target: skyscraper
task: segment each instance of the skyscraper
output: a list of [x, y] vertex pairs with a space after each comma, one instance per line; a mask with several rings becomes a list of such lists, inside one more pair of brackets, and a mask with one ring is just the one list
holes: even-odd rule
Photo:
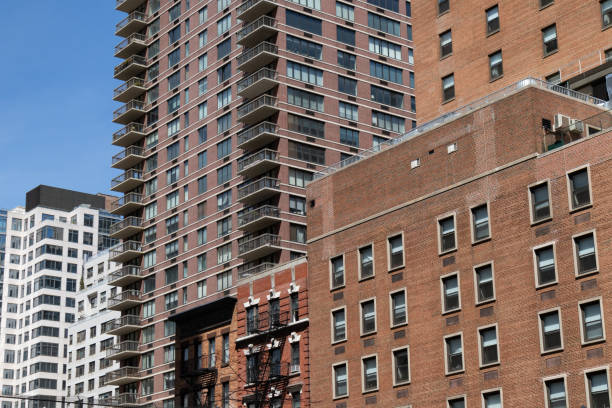
[[[113, 158], [113, 166], [124, 172], [112, 181], [112, 189], [125, 195], [113, 204], [113, 213], [125, 216], [114, 236], [124, 241], [111, 252], [111, 260], [124, 263], [126, 276], [115, 284], [140, 292], [146, 302], [123, 311], [124, 315], [109, 332], [119, 336], [118, 341], [142, 341], [141, 331], [154, 332], [153, 365], [145, 372], [139, 368], [137, 374], [112, 380], [123, 392], [138, 392], [144, 401], [165, 401], [165, 407], [174, 404], [173, 387], [159, 379], [170, 367], [164, 363], [163, 347], [173, 342], [173, 325], [165, 320], [173, 313], [186, 311], [211, 301], [211, 296], [235, 294], [235, 282], [305, 254], [306, 239], [304, 186], [316, 170], [395, 137], [414, 126], [415, 108], [410, 2], [394, 0], [371, 0], [361, 3], [312, 0], [180, 1], [158, 0], [118, 0], [115, 7], [129, 15], [117, 25], [116, 34], [124, 38], [115, 49], [115, 55], [123, 60], [115, 69], [115, 78], [124, 82], [114, 92], [114, 99], [125, 104], [114, 112], [114, 122], [125, 126], [114, 134], [112, 143], [124, 149]], [[122, 366], [142, 367], [139, 355], [122, 361]], [[206, 279], [207, 295], [199, 297], [198, 284]]]

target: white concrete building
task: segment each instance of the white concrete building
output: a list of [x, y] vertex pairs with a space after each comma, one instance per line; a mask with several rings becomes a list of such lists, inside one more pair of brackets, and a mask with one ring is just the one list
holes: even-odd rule
[[109, 197], [82, 193], [45, 186], [39, 186], [26, 194], [26, 208], [20, 207], [8, 211], [4, 268], [3, 300], [1, 313], [3, 326], [0, 338], [0, 369], [2, 373], [1, 408], [29, 407], [36, 408], [51, 408], [62, 406], [58, 401], [67, 394], [68, 337], [68, 327], [75, 322], [77, 313], [76, 295], [79, 287], [84, 260], [114, 244], [115, 240], [110, 237], [110, 225], [118, 219], [104, 210]]

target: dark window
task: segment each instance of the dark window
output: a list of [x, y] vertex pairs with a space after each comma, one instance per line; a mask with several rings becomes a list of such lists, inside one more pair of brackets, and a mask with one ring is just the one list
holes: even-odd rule
[[493, 269], [491, 264], [486, 265], [475, 268], [476, 279], [477, 285], [477, 299], [478, 303], [489, 301], [494, 299], [494, 290]]
[[547, 27], [542, 30], [543, 47], [544, 57], [558, 50], [557, 36], [556, 25], [554, 24]]
[[338, 65], [350, 70], [355, 70], [356, 62], [356, 56], [342, 51], [338, 51]]
[[499, 13], [498, 6], [496, 5], [486, 10], [487, 28], [487, 34], [491, 34], [495, 32], [499, 31], [500, 27]]
[[292, 114], [288, 114], [288, 126], [289, 130], [304, 134], [315, 137], [321, 138], [325, 138], [324, 126], [325, 128], [325, 123], [321, 121]]
[[446, 12], [449, 11], [450, 7], [450, 0], [438, 0], [438, 14], [441, 14]]
[[439, 35], [440, 45], [440, 58], [442, 58], [452, 54], [452, 35], [451, 30], [449, 30]]
[[402, 84], [402, 71], [401, 69], [374, 61], [370, 61], [370, 75], [384, 80], [400, 84]]
[[223, 58], [228, 55], [231, 51], [231, 38], [229, 38], [217, 45], [217, 58], [218, 60]]
[[368, 26], [378, 31], [381, 31], [391, 35], [400, 36], [400, 24], [399, 22], [374, 13], [368, 12]]
[[320, 19], [315, 18], [298, 13], [288, 9], [286, 11], [286, 25], [305, 31], [318, 35], [322, 35], [322, 23]]
[[317, 59], [321, 59], [322, 53], [322, 45], [313, 42], [289, 35], [287, 35], [287, 50], [290, 52], [296, 53], [307, 57]]
[[574, 238], [574, 243], [576, 254], [577, 272], [579, 275], [595, 271], [597, 271], [597, 260], [595, 248], [595, 237], [593, 233], [588, 233]]
[[353, 46], [355, 45], [355, 31], [353, 30], [338, 26], [337, 27], [337, 40], [340, 42]]
[[447, 76], [442, 78], [442, 87], [443, 101], [449, 101], [455, 98], [455, 91], [454, 76], [455, 75], [451, 74]]
[[371, 100], [383, 104], [392, 106], [398, 108], [403, 108], [403, 100], [404, 94], [398, 92], [392, 91], [388, 89], [379, 87], [371, 84]]
[[612, 25], [612, 0], [600, 0], [601, 13], [602, 17], [602, 28], [606, 28]]
[[225, 81], [229, 79], [231, 76], [231, 62], [228, 62], [228, 63], [217, 69], [218, 79], [218, 83], [220, 84]]
[[503, 74], [502, 51], [498, 51], [488, 56], [489, 57], [490, 75], [490, 79], [493, 80], [500, 78]]
[[540, 314], [540, 319], [542, 334], [542, 350], [546, 352], [552, 350], [558, 349], [562, 346], [559, 314], [558, 310], [546, 313]]
[[550, 217], [550, 206], [548, 188], [548, 183], [543, 183], [530, 188], [531, 203], [532, 215], [531, 213], [533, 222], [536, 222], [540, 220], [546, 219]]
[[357, 95], [357, 80], [341, 76], [338, 76], [338, 91], [341, 92], [352, 95]]
[[459, 285], [459, 281], [458, 276], [459, 275], [455, 274], [442, 278], [443, 302], [443, 312], [448, 312], [456, 310], [460, 308]]
[[447, 372], [451, 373], [463, 370], [463, 361], [462, 340], [460, 335], [449, 337], [445, 339], [446, 346], [447, 360]]
[[314, 146], [291, 141], [289, 141], [289, 151], [288, 153], [289, 157], [294, 158], [308, 162], [318, 164], [325, 165], [325, 149], [318, 147]]
[[399, 0], [367, 0], [368, 3], [383, 8], [396, 12], [396, 13], [399, 12]]
[[571, 203], [572, 209], [576, 209], [591, 204], [588, 170], [585, 168], [568, 174], [569, 182]]
[[358, 147], [359, 145], [359, 133], [357, 130], [340, 127], [340, 142], [351, 146]]

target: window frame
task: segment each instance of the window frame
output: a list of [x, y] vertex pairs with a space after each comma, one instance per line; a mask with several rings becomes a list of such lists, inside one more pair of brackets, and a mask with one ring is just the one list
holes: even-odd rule
[[[539, 245], [532, 248], [533, 263], [534, 269], [535, 288], [539, 289], [558, 284], [559, 281], [556, 248], [556, 241], [551, 241]], [[537, 250], [546, 248], [546, 247], [552, 246], [553, 252], [554, 264], [555, 276], [555, 280], [553, 281], [541, 284], [539, 282], [539, 269], [538, 258], [536, 252]]]
[[[357, 249], [358, 261], [358, 277], [359, 282], [370, 279], [374, 278], [376, 276], [375, 267], [374, 241], [369, 243], [361, 246]], [[371, 261], [372, 269], [372, 274], [363, 278], [362, 273], [361, 250], [370, 247], [371, 247], [372, 255], [372, 263]]]
[[[553, 209], [551, 191], [551, 186], [550, 179], [546, 179], [538, 181], [527, 186], [527, 188], [530, 216], [530, 220], [531, 226], [537, 225], [552, 219], [553, 217]], [[546, 183], [548, 194], [549, 217], [536, 220], [535, 218], [534, 207], [535, 203], [534, 203], [532, 195], [532, 189], [542, 185]]]
[[[360, 337], [370, 336], [377, 333], [377, 313], [376, 296], [370, 298], [359, 300], [359, 311], [360, 331]], [[372, 301], [374, 305], [374, 328], [371, 332], [364, 333], [363, 328], [363, 304]], [[346, 320], [346, 313], [345, 318]]]
[[[473, 270], [474, 289], [475, 299], [475, 305], [478, 306], [497, 301], [496, 300], [495, 277], [494, 259], [490, 261], [484, 262], [473, 266], [472, 270]], [[478, 293], [479, 285], [477, 277], [477, 270], [488, 265], [490, 265], [491, 269], [492, 278], [493, 296], [488, 299], [480, 301], [478, 299]]]
[[[394, 387], [397, 386], [406, 385], [411, 383], [410, 350], [409, 344], [404, 346], [396, 347], [391, 350], [392, 372], [392, 383]], [[395, 357], [394, 352], [404, 350], [405, 350], [407, 354], [408, 364], [408, 378], [406, 381], [398, 382], [396, 380], [396, 368]]]
[[[329, 267], [330, 287], [330, 291], [332, 291], [344, 288], [346, 285], [346, 263], [345, 254], [343, 253], [329, 258]], [[343, 274], [343, 284], [334, 287], [334, 263], [333, 261], [340, 257], [342, 258]]]
[[[538, 325], [539, 329], [540, 349], [540, 354], [543, 355], [563, 351], [564, 349], [563, 323], [561, 309], [558, 305], [558, 307], [548, 309], [540, 311], [538, 311]], [[547, 350], [544, 349], [544, 329], [543, 325], [542, 316], [543, 315], [551, 313], [552, 312], [557, 312], [559, 319], [560, 346], [560, 347], [555, 348]]]
[[[465, 372], [465, 357], [463, 336], [463, 332], [461, 331], [443, 336], [444, 358], [445, 374], [446, 376], [453, 375]], [[458, 336], [460, 337], [461, 345], [462, 368], [459, 370], [449, 371], [448, 362], [449, 352], [447, 339], [456, 337]]]
[[[457, 251], [458, 247], [457, 219], [456, 212], [452, 212], [441, 215], [436, 218], [437, 232], [438, 251], [438, 255], [441, 256]], [[441, 222], [452, 217], [453, 221], [454, 247], [449, 249], [442, 250], [442, 235]]]
[[[380, 390], [379, 367], [378, 357], [377, 353], [369, 354], [370, 355], [361, 356], [361, 388], [362, 394], [366, 394]], [[374, 357], [376, 364], [376, 387], [371, 389], [366, 389], [365, 386], [366, 380], [364, 360], [369, 359]], [[347, 371], [347, 377], [348, 375], [348, 369]]]
[[[479, 364], [479, 368], [485, 368], [495, 366], [501, 364], [500, 345], [500, 338], [499, 334], [498, 323], [495, 323], [477, 327], [478, 344]], [[481, 335], [481, 331], [492, 328], [493, 327], [495, 328], [496, 338], [497, 361], [483, 364], [483, 355], [482, 353], [483, 349]]]
[[[543, 53], [543, 58], [545, 58], [550, 55], [551, 55], [559, 51], [559, 34], [556, 26], [556, 22], [541, 29]], [[556, 45], [554, 50], [547, 52], [546, 48], [545, 33], [546, 30], [551, 28], [554, 27], [555, 31], [555, 41]]]
[[560, 375], [555, 375], [546, 377], [542, 379], [543, 391], [544, 394], [545, 408], [550, 408], [548, 391], [547, 386], [547, 382], [562, 379], [564, 384], [566, 404], [569, 400], [568, 396], [567, 381], [567, 374], [562, 374]]
[[[390, 328], [393, 329], [403, 326], [407, 325], [409, 320], [408, 317], [407, 294], [406, 286], [401, 288], [396, 289], [389, 292], [389, 301], [390, 323]], [[395, 324], [393, 322], [393, 305], [392, 296], [403, 291], [404, 297], [405, 318], [404, 322], [399, 323]]]
[[[489, 7], [485, 10], [486, 37], [493, 35], [501, 30], [501, 25], [499, 8], [499, 4], [496, 4]], [[494, 10], [492, 9], [497, 8], [497, 25], [498, 25], [496, 29], [492, 30], [489, 29], [489, 19], [488, 17], [489, 11]]]
[[[598, 296], [591, 298], [582, 300], [578, 302], [578, 311], [580, 327], [581, 345], [583, 346], [600, 343], [606, 341], [605, 318], [602, 296]], [[582, 310], [582, 305], [595, 302], [597, 301], [599, 305], [601, 317], [602, 333], [602, 337], [597, 339], [591, 340], [585, 340], [584, 326], [584, 322]]]
[[[439, 59], [442, 60], [447, 58], [453, 55], [453, 51], [452, 30], [448, 29], [438, 34], [439, 40]], [[443, 41], [443, 37], [447, 35], [448, 33], [450, 40], [449, 42], [450, 46], [450, 50], [446, 52], [444, 46]]]
[[[490, 201], [483, 202], [484, 203], [470, 207], [469, 210], [470, 214], [471, 238], [472, 244], [476, 244], [487, 241], [492, 239], [491, 216], [490, 205]], [[487, 213], [487, 220], [488, 234], [486, 237], [478, 239], [475, 238], [475, 227], [476, 227], [475, 223], [474, 210], [481, 207], [485, 206]]]
[[[348, 398], [350, 394], [349, 381], [350, 380], [349, 375], [349, 367], [348, 360], [344, 360], [344, 361], [333, 363], [331, 367], [331, 378], [332, 392], [333, 400], [344, 398]], [[335, 368], [342, 365], [345, 366], [346, 374], [346, 394], [340, 395], [336, 395], [336, 381]]]
[[486, 408], [485, 401], [485, 394], [486, 394], [494, 393], [499, 391], [501, 408], [503, 408], [504, 404], [503, 401], [503, 392], [501, 387], [496, 387], [498, 388], [494, 388], [481, 391], [481, 402], [482, 408]]
[[589, 380], [588, 375], [592, 373], [600, 372], [601, 371], [605, 371], [607, 380], [608, 392], [608, 398], [612, 403], [612, 395], [610, 389], [610, 382], [609, 365], [604, 365], [606, 366], [602, 366], [586, 369], [583, 373], [585, 385], [585, 393], [587, 405], [587, 408], [592, 408], [591, 400], [591, 396], [589, 384]]
[[[590, 167], [588, 164], [570, 170], [566, 172], [566, 183], [568, 195], [568, 206], [570, 214], [572, 213], [592, 206], [594, 201], [593, 196], [592, 182], [591, 175]], [[588, 186], [589, 190], [589, 203], [574, 207], [572, 203], [572, 189], [570, 179], [570, 175], [576, 173], [586, 169], [587, 173]]]
[[[333, 345], [338, 344], [344, 342], [348, 340], [348, 328], [347, 309], [345, 305], [330, 310], [331, 335], [331, 344]], [[343, 339], [339, 340], [335, 340], [335, 336], [334, 313], [340, 310], [344, 310], [345, 330], [345, 334]]]
[[[572, 235], [573, 262], [574, 266], [574, 273], [576, 278], [580, 278], [600, 273], [599, 268], [600, 264], [599, 262], [597, 240], [596, 229], [592, 229], [576, 234]], [[575, 240], [589, 235], [593, 235], [593, 244], [595, 260], [596, 266], [594, 270], [587, 271], [582, 273], [579, 272], [579, 268], [578, 247]]]
[[[460, 288], [461, 288], [460, 276], [459, 271], [455, 271], [444, 275], [440, 276], [440, 280], [441, 310], [441, 315], [444, 315], [456, 312], [461, 310], [462, 306], [461, 299], [461, 292]], [[448, 310], [445, 310], [445, 298], [444, 279], [448, 278], [453, 276], [457, 276], [458, 298], [458, 304], [457, 308], [452, 309]]]
[[[388, 235], [387, 235], [386, 239], [387, 253], [387, 267], [388, 273], [405, 267], [405, 253], [404, 232], [402, 231]], [[401, 236], [402, 246], [402, 261], [401, 265], [399, 265], [392, 267], [391, 264], [391, 250], [390, 239], [397, 237], [397, 236]]]
[[465, 406], [467, 407], [467, 398], [466, 394], [460, 394], [462, 395], [457, 395], [450, 397], [449, 396], [446, 400], [446, 408], [452, 408], [450, 403], [455, 401], [462, 400]]

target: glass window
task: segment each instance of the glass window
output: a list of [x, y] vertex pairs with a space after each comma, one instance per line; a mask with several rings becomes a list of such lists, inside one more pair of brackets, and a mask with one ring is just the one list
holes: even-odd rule
[[321, 8], [320, 0], [287, 0], [293, 3], [298, 4], [302, 6], [318, 10], [322, 9]]
[[591, 408], [605, 408], [610, 407], [610, 397], [607, 370], [602, 370], [600, 371], [591, 372], [586, 374], [588, 390], [589, 406]]
[[556, 277], [554, 253], [554, 249], [553, 245], [549, 245], [534, 250], [535, 256], [536, 261], [538, 286], [544, 285], [550, 283], [556, 282]]
[[452, 54], [452, 35], [451, 30], [449, 30], [439, 35], [440, 47], [440, 58], [443, 58], [447, 56]]
[[341, 127], [340, 128], [340, 141], [341, 143], [356, 147], [359, 147], [359, 133], [357, 130]]
[[338, 65], [347, 69], [351, 70], [355, 70], [356, 64], [356, 56], [352, 54], [347, 53], [343, 51], [338, 50], [337, 53], [338, 59], [337, 57], [338, 63]]
[[355, 46], [355, 31], [351, 29], [346, 28], [339, 26], [337, 26], [337, 40], [340, 42], [353, 46]]
[[582, 327], [583, 342], [589, 342], [601, 340], [604, 338], [604, 332], [602, 314], [601, 306], [599, 300], [589, 302], [580, 304]]
[[378, 7], [384, 8], [397, 13], [399, 12], [399, 0], [367, 0], [368, 3], [374, 5]]
[[376, 319], [375, 304], [374, 300], [370, 300], [361, 302], [360, 306], [361, 312], [361, 324], [362, 334], [367, 334], [372, 333], [376, 331]]
[[612, 25], [612, 0], [602, 0], [604, 1], [600, 1], [601, 12], [602, 18], [602, 28], [606, 28]]
[[358, 121], [358, 105], [356, 105], [340, 101], [339, 102], [339, 116], [348, 120], [353, 121]]
[[438, 14], [442, 14], [450, 10], [450, 0], [438, 0]]
[[350, 5], [340, 2], [336, 1], [336, 16], [348, 21], [354, 21], [354, 7]]
[[347, 94], [356, 96], [357, 94], [357, 80], [341, 76], [338, 76], [338, 91]]
[[535, 222], [547, 219], [551, 216], [549, 196], [548, 183], [543, 183], [535, 186], [530, 187], [531, 209], [532, 221]]
[[372, 110], [372, 126], [380, 128], [397, 133], [405, 133], [405, 122], [404, 118]]
[[443, 311], [444, 313], [457, 310], [460, 308], [459, 281], [458, 274], [454, 274], [442, 278], [443, 304]]
[[347, 368], [346, 364], [341, 364], [333, 366], [334, 376], [334, 397], [339, 397], [348, 395], [348, 387]]
[[312, 145], [289, 141], [288, 156], [296, 159], [311, 163], [325, 165], [325, 149]]
[[386, 88], [379, 87], [371, 84], [371, 100], [379, 103], [402, 109], [403, 105], [404, 94], [402, 93], [393, 91]]
[[455, 75], [451, 74], [447, 76], [442, 78], [443, 101], [449, 101], [455, 98], [454, 80], [454, 76]]
[[383, 56], [395, 59], [400, 60], [402, 59], [401, 54], [401, 45], [396, 44], [379, 38], [369, 36], [369, 51]]
[[488, 393], [483, 393], [482, 396], [484, 404], [484, 408], [501, 408], [502, 406], [501, 394], [500, 391], [496, 390], [497, 391], [486, 392]]
[[494, 80], [503, 76], [503, 71], [502, 54], [501, 50], [489, 55], [490, 79], [490, 80]]
[[575, 253], [576, 261], [576, 270], [578, 275], [596, 271], [598, 270], [595, 246], [595, 238], [593, 232], [573, 238], [576, 255]]
[[207, 54], [204, 54], [198, 57], [198, 72], [201, 72], [205, 70], [206, 69], [208, 65], [208, 61]]
[[286, 12], [286, 24], [289, 26], [318, 35], [322, 35], [322, 24], [321, 20], [313, 17], [307, 16], [303, 14], [297, 13], [291, 10], [287, 9]]
[[344, 278], [344, 260], [343, 256], [338, 256], [331, 259], [331, 271], [332, 289], [344, 286], [345, 281]]
[[479, 241], [490, 237], [488, 207], [486, 203], [477, 207], [472, 208], [471, 213], [472, 216], [473, 238], [474, 241]]
[[556, 25], [554, 24], [547, 27], [542, 30], [543, 47], [544, 57], [558, 50]]
[[453, 216], [447, 217], [438, 221], [439, 232], [440, 236], [440, 252], [443, 253], [452, 250], [456, 248], [455, 229], [455, 223], [454, 218]]
[[228, 14], [217, 22], [217, 35], [220, 36], [231, 29], [231, 14]]
[[497, 5], [496, 5], [486, 10], [487, 30], [487, 34], [491, 34], [497, 32], [500, 28], [499, 11]]
[[588, 170], [585, 168], [568, 174], [570, 197], [571, 205], [572, 209], [576, 209], [591, 204], [591, 198], [589, 184], [589, 179]]
[[370, 75], [386, 81], [402, 84], [402, 70], [391, 66], [374, 61], [370, 61]]
[[489, 328], [479, 329], [479, 338], [481, 350], [481, 365], [487, 365], [497, 363], [499, 362], [498, 352], [498, 348], [497, 333], [496, 327], [487, 327]]
[[301, 90], [296, 88], [288, 87], [287, 90], [287, 102], [290, 104], [302, 107], [303, 108], [317, 111], [322, 112], [324, 111], [324, 104], [323, 106], [324, 99], [323, 95], [313, 93]]
[[362, 361], [363, 367], [364, 391], [369, 391], [374, 390], [378, 388], [378, 380], [377, 361], [377, 357], [369, 357], [367, 358], [363, 358]]
[[400, 36], [400, 23], [394, 20], [374, 13], [368, 12], [368, 26], [378, 31], [384, 32], [388, 34], [396, 36]]
[[289, 130], [304, 134], [310, 136], [321, 138], [325, 138], [325, 123], [314, 119], [296, 115], [289, 113], [287, 117]]
[[313, 176], [311, 172], [304, 171], [299, 169], [289, 168], [289, 184], [293, 186], [300, 187], [304, 188], [307, 183], [311, 181]]
[[407, 323], [406, 302], [406, 298], [404, 290], [390, 294], [391, 302], [391, 318], [392, 326], [395, 326]]
[[492, 300], [495, 298], [494, 288], [493, 271], [492, 264], [488, 264], [475, 268], [476, 281], [477, 285], [477, 303], [480, 303]]
[[539, 315], [540, 321], [542, 344], [542, 351], [546, 352], [559, 349], [562, 347], [562, 341], [560, 325], [560, 319], [559, 312], [555, 310], [547, 313], [543, 313]]
[[297, 63], [291, 61], [287, 61], [287, 75], [289, 78], [319, 86], [323, 86], [323, 71], [310, 66]]

